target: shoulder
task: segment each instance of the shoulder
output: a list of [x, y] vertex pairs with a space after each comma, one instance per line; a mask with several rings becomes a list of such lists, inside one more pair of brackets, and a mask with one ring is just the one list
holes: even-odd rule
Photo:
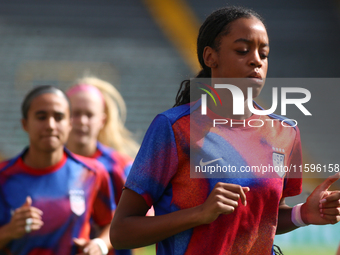
[[102, 162], [104, 162], [100, 160], [105, 157], [107, 161], [117, 163], [124, 166], [128, 164], [131, 164], [133, 160], [129, 155], [122, 153], [118, 151], [113, 148], [106, 146], [98, 142], [97, 145], [97, 149], [101, 152], [101, 156], [97, 159]]
[[[268, 114], [270, 115], [265, 115], [269, 118], [273, 120], [279, 121], [281, 125], [281, 126], [286, 127], [290, 126], [291, 127], [297, 131], [295, 132], [299, 132], [298, 126], [297, 125], [297, 121], [280, 115], [274, 114]], [[256, 107], [262, 110], [264, 109], [254, 101], [253, 101]]]
[[[190, 105], [187, 104], [176, 107], [170, 109], [157, 115], [153, 120], [148, 129], [145, 135], [143, 141], [143, 145], [145, 140], [149, 140], [154, 142], [160, 146], [161, 142], [167, 140], [172, 140], [174, 135], [180, 132], [181, 129], [185, 130], [189, 129], [190, 125]], [[147, 145], [150, 146], [150, 144]]]
[[26, 152], [27, 148], [26, 149], [21, 152], [21, 153], [14, 157], [10, 159], [0, 162], [0, 173], [5, 171], [9, 169], [11, 169], [11, 167], [15, 165], [15, 164], [24, 153]]
[[124, 159], [124, 160], [128, 161], [132, 161], [132, 158], [129, 156], [123, 153], [122, 153], [111, 147], [109, 147], [105, 145], [98, 142], [97, 143], [97, 148], [102, 154], [102, 156], [115, 159], [116, 158]]
[[158, 114], [156, 118], [167, 118], [171, 124], [173, 124], [182, 118], [190, 115], [190, 112], [191, 108], [190, 104], [186, 104], [184, 105], [178, 106], [170, 109], [162, 113]]
[[0, 162], [0, 173], [4, 171], [14, 164], [16, 160], [16, 158], [12, 158], [14, 159], [11, 159]]
[[124, 165], [132, 163], [133, 159], [130, 156], [117, 151], [113, 151], [112, 155], [111, 155], [114, 160], [119, 162], [123, 164]]
[[94, 172], [95, 173], [99, 173], [103, 171], [106, 172], [105, 169], [105, 168], [102, 163], [95, 159], [86, 157], [76, 154], [73, 153], [66, 149], [65, 150], [69, 160], [73, 161], [77, 164], [81, 165], [82, 167], [86, 168], [90, 171]]
[[164, 112], [158, 114], [154, 119], [149, 127], [147, 134], [151, 132], [152, 133], [153, 133], [158, 137], [171, 133], [176, 132], [177, 127], [182, 127], [183, 125], [185, 129], [189, 128], [190, 124], [190, 106], [189, 104], [185, 104], [177, 107], [172, 108]]
[[103, 144], [99, 142], [97, 142], [97, 149], [104, 155], [109, 155], [116, 150], [114, 150], [114, 149]]
[[280, 115], [274, 114], [269, 114], [271, 115], [266, 115], [270, 118], [274, 120], [275, 120], [279, 121], [282, 126], [287, 127], [289, 126], [293, 128], [298, 131], [297, 121]]

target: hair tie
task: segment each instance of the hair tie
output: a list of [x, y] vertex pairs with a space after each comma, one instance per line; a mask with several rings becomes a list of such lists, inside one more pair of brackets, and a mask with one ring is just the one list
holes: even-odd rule
[[69, 97], [70, 97], [79, 92], [89, 92], [90, 94], [94, 94], [98, 95], [101, 99], [104, 105], [105, 105], [105, 100], [103, 95], [101, 91], [96, 87], [91, 85], [85, 84], [78, 84], [70, 88], [66, 91], [66, 95]]

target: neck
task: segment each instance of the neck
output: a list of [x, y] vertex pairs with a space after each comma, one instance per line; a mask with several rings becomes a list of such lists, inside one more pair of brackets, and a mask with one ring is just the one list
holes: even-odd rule
[[97, 143], [95, 140], [87, 144], [80, 144], [72, 143], [68, 142], [66, 146], [72, 152], [79, 155], [87, 157], [90, 157], [96, 152], [97, 148]]
[[208, 106], [208, 108], [216, 114], [222, 117], [231, 119], [242, 120], [246, 119], [252, 116], [252, 114], [248, 106], [247, 100], [244, 101], [244, 114], [242, 115], [234, 115], [233, 112], [233, 99], [231, 93], [219, 93], [222, 102], [222, 106], [221, 107], [220, 102], [217, 101], [217, 107], [211, 98], [208, 98], [207, 102]]
[[45, 152], [39, 151], [32, 147], [30, 147], [27, 153], [24, 157], [24, 163], [30, 167], [38, 169], [41, 169], [46, 168], [52, 166], [56, 164], [62, 159], [64, 151], [63, 148], [57, 150], [51, 153], [52, 152]]

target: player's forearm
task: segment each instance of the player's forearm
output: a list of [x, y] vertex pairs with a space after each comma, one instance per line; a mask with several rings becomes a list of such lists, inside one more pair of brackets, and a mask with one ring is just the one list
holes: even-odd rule
[[107, 225], [102, 228], [102, 232], [101, 233], [98, 237], [99, 238], [101, 238], [105, 243], [108, 248], [109, 249], [113, 248], [112, 247], [109, 236], [110, 232], [110, 224]]
[[0, 250], [4, 248], [12, 239], [11, 234], [10, 236], [10, 232], [8, 228], [8, 225], [4, 225], [0, 227]]
[[182, 210], [159, 216], [130, 216], [123, 218], [114, 218], [111, 227], [110, 236], [114, 249], [130, 249], [150, 245], [161, 241], [169, 237], [199, 225], [201, 225], [199, 214], [200, 210], [199, 206], [193, 208]]
[[292, 208], [286, 205], [280, 205], [279, 209], [278, 222], [277, 228], [276, 230], [276, 234], [283, 234], [291, 231], [299, 227], [295, 226], [291, 219]]

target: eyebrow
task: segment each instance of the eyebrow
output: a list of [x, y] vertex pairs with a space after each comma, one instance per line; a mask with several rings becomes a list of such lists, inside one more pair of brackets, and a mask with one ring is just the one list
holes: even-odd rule
[[36, 114], [34, 115], [47, 114], [47, 112], [45, 111], [38, 111], [34, 113]]
[[[40, 111], [35, 112], [35, 115], [47, 114], [49, 112], [45, 111], [42, 110]], [[63, 115], [64, 117], [65, 113], [61, 112], [57, 112], [59, 111], [53, 113], [56, 114]]]
[[[236, 40], [235, 39], [234, 43], [240, 42], [244, 42], [249, 44], [253, 42], [252, 41], [244, 38], [240, 38]], [[267, 47], [265, 46], [269, 47], [269, 45], [270, 44], [266, 43], [261, 44], [265, 47]]]

